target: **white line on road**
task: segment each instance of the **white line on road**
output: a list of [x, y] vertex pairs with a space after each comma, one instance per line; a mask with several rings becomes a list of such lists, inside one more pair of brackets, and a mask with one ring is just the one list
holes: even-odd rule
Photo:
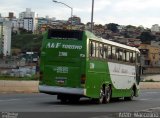
[[146, 92], [144, 93], [151, 94], [155, 94], [160, 93], [160, 92]]
[[[160, 110], [160, 107], [152, 107], [154, 108], [143, 109], [145, 110], [140, 110], [140, 112], [154, 112], [149, 110]], [[138, 110], [138, 112], [139, 112], [139, 111]]]
[[11, 101], [15, 101], [20, 100], [22, 99], [9, 99], [7, 100], [0, 100], [0, 102]]

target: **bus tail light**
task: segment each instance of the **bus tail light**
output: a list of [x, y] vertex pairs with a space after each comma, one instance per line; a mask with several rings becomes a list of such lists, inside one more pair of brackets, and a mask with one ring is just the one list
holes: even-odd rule
[[44, 72], [40, 71], [40, 75], [39, 80], [41, 81], [43, 78], [43, 73]]
[[82, 74], [81, 77], [81, 84], [85, 84], [86, 79], [86, 75], [84, 74]]

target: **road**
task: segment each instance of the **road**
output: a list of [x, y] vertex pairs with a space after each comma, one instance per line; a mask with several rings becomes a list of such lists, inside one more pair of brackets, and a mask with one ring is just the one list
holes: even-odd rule
[[112, 101], [111, 103], [107, 104], [95, 104], [91, 103], [89, 99], [83, 99], [79, 101], [81, 102], [74, 104], [68, 104], [70, 103], [64, 104], [60, 103], [60, 101], [56, 99], [56, 96], [52, 95], [48, 95], [39, 93], [29, 94], [0, 94], [0, 111], [3, 112], [88, 112], [92, 113], [99, 112], [144, 112], [154, 111], [152, 112], [159, 112], [160, 114], [160, 89], [147, 89], [145, 90], [141, 90], [140, 96], [136, 98], [132, 101], [125, 101], [121, 100], [117, 101]]

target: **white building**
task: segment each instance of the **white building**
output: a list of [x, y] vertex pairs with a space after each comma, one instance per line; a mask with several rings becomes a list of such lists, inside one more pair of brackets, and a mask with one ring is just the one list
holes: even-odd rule
[[151, 31], [154, 32], [160, 32], [160, 26], [157, 24], [153, 25], [152, 24]]
[[6, 19], [2, 18], [0, 20], [0, 54], [4, 54], [4, 56], [11, 55], [11, 34], [12, 22]]
[[25, 12], [21, 12], [19, 15], [19, 19], [23, 20], [25, 18], [35, 18], [35, 12], [32, 12], [30, 8], [26, 8], [26, 11]]
[[34, 23], [33, 18], [24, 18], [23, 21], [24, 21], [23, 24], [23, 28], [27, 30], [28, 31], [34, 31]]
[[19, 15], [19, 18], [22, 23], [23, 21], [23, 28], [27, 30], [29, 30], [33, 32], [36, 30], [36, 23], [35, 16], [36, 18], [35, 12], [32, 12], [30, 8], [26, 8], [26, 11], [25, 12], [21, 12]]

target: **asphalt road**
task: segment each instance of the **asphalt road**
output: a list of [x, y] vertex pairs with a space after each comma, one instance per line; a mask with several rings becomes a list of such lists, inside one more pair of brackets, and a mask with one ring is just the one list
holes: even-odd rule
[[[60, 118], [64, 115], [68, 116], [66, 112], [69, 112], [68, 115], [72, 114], [73, 117], [75, 113], [70, 113], [73, 112], [77, 112], [80, 116], [86, 114], [84, 113], [91, 114], [95, 114], [93, 113], [102, 114], [97, 112], [101, 112], [105, 113], [110, 112], [158, 112], [160, 113], [160, 89], [147, 89], [145, 90], [141, 90], [140, 96], [136, 98], [132, 101], [123, 101], [125, 100], [113, 101], [108, 104], [94, 104], [88, 99], [81, 99], [79, 103], [73, 104], [69, 104], [71, 103], [64, 104], [60, 103], [60, 101], [56, 99], [56, 96], [37, 93], [33, 94], [0, 94], [0, 112], [40, 112], [44, 114], [42, 115], [46, 114], [44, 112], [65, 112], [64, 114], [60, 113], [61, 117], [57, 117]], [[75, 116], [77, 118], [77, 114], [75, 114]], [[58, 113], [58, 114], [56, 116], [60, 114]]]

